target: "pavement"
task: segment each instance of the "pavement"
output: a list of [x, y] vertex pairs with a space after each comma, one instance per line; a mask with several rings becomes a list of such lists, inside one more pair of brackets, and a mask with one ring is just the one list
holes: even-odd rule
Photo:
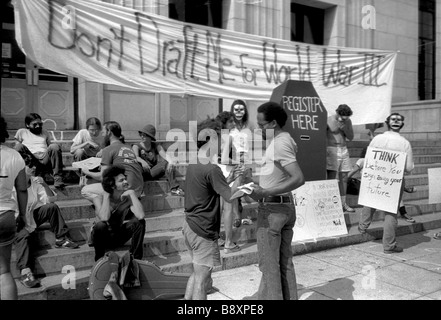
[[[441, 240], [432, 239], [435, 232], [441, 232], [441, 228], [403, 235], [397, 237], [397, 244], [405, 250], [401, 253], [387, 254], [383, 253], [381, 239], [361, 243], [327, 250], [297, 255], [293, 256], [298, 286], [299, 300], [441, 300]], [[212, 273], [214, 292], [208, 295], [208, 300], [257, 300], [257, 292], [261, 276], [257, 263], [246, 266]]]

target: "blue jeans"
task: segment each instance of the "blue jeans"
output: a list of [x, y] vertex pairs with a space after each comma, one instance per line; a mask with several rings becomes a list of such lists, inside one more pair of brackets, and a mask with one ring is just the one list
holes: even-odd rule
[[262, 276], [258, 291], [258, 300], [298, 300], [296, 277], [295, 274], [294, 265], [292, 261], [293, 255], [291, 244], [293, 236], [293, 228], [295, 224], [296, 218], [295, 208], [293, 204], [276, 204], [260, 203], [258, 208], [257, 231], [257, 243], [259, 268], [262, 273]]

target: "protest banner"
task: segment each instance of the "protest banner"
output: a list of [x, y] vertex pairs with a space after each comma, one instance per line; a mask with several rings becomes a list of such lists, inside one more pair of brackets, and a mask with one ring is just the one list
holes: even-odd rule
[[[329, 113], [333, 114], [340, 103], [349, 103], [354, 113], [351, 119], [354, 125], [381, 122], [390, 114], [392, 95], [394, 69], [397, 53], [383, 50], [322, 46], [254, 35], [182, 22], [159, 15], [144, 12], [102, 1], [80, 0], [14, 0], [16, 41], [26, 56], [41, 67], [60, 73], [90, 81], [148, 91], [181, 95], [191, 95], [260, 101], [269, 100], [273, 89], [288, 80], [294, 80], [311, 82]], [[303, 100], [298, 108], [312, 108], [311, 101]]]
[[296, 210], [296, 222], [294, 228], [293, 242], [314, 239], [322, 237], [327, 237], [343, 235], [347, 234], [347, 229], [342, 208], [339, 189], [337, 180], [322, 180], [320, 181], [311, 181], [307, 182], [302, 186], [292, 192], [294, 198]]
[[431, 204], [441, 203], [441, 168], [430, 168], [428, 169], [429, 191], [429, 199], [428, 203]]
[[397, 214], [406, 160], [407, 154], [403, 152], [394, 151], [368, 147], [362, 171], [359, 199], [358, 203], [365, 206], [392, 213]]

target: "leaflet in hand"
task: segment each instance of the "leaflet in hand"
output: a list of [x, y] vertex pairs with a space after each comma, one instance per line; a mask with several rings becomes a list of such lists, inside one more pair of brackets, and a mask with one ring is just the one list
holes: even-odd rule
[[250, 194], [253, 192], [254, 188], [252, 185], [255, 183], [251, 182], [250, 183], [240, 186], [237, 187], [238, 191], [235, 192], [230, 199], [231, 200], [244, 196], [246, 194]]
[[89, 170], [92, 170], [99, 167], [101, 163], [101, 158], [93, 157], [80, 161], [72, 163], [72, 167], [81, 169], [85, 168]]

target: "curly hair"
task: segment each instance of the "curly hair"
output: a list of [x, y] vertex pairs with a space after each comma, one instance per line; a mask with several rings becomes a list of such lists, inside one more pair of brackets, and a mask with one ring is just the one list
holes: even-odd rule
[[260, 113], [264, 114], [265, 120], [269, 122], [276, 120], [281, 129], [284, 127], [288, 118], [288, 116], [285, 110], [278, 103], [271, 101], [263, 104], [258, 107], [257, 111]]
[[103, 189], [110, 194], [112, 194], [116, 185], [115, 180], [116, 177], [121, 174], [125, 175], [125, 170], [123, 167], [116, 165], [107, 168], [103, 171], [102, 180], [101, 184], [102, 184]]
[[340, 104], [336, 110], [336, 113], [341, 116], [351, 116], [353, 115], [353, 111], [352, 110], [349, 106], [345, 104]]
[[[197, 137], [199, 137], [200, 133], [205, 130], [213, 130], [217, 135], [219, 139], [221, 133], [222, 127], [221, 122], [213, 118], [207, 118], [207, 119], [199, 123], [197, 129]], [[210, 139], [210, 135], [207, 135], [206, 140], [202, 141], [197, 140], [197, 146], [198, 150], [200, 148], [207, 143]]]
[[230, 119], [234, 118], [234, 114], [232, 112], [226, 111], [224, 111], [222, 112], [216, 116], [215, 120], [219, 122], [220, 122], [222, 129], [226, 129], [226, 124]]

